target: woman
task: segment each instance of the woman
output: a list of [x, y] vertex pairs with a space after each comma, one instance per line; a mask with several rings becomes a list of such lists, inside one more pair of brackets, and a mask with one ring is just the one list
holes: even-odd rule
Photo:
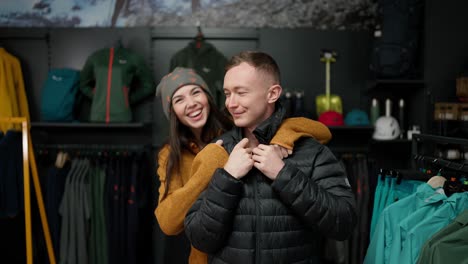
[[[157, 88], [157, 95], [161, 97], [163, 110], [169, 120], [170, 128], [169, 141], [160, 151], [158, 155], [158, 162], [159, 166], [157, 171], [161, 184], [159, 190], [159, 203], [154, 212], [162, 231], [167, 235], [176, 235], [181, 233], [184, 228], [183, 223], [186, 213], [209, 183], [211, 176], [215, 169], [223, 166], [226, 160], [224, 155], [214, 155], [211, 163], [195, 161], [196, 154], [215, 138], [231, 128], [232, 124], [231, 120], [216, 107], [209, 90], [202, 78], [191, 69], [179, 67], [163, 78]], [[327, 127], [320, 123], [306, 118], [291, 118], [283, 125], [270, 143], [278, 145], [278, 151], [282, 152], [285, 159], [294, 146], [294, 141], [304, 136], [313, 137], [322, 143], [329, 141], [331, 137], [330, 132]], [[188, 263], [207, 263], [207, 256], [203, 253], [192, 247]]]

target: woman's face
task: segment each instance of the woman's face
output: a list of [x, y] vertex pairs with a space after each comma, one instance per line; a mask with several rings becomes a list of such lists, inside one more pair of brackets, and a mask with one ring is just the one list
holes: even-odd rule
[[200, 136], [202, 129], [206, 123], [210, 112], [210, 108], [208, 100], [207, 95], [202, 88], [196, 85], [185, 85], [180, 88], [173, 94], [172, 99], [172, 107], [177, 117], [180, 122], [188, 127], [193, 131], [195, 135]]

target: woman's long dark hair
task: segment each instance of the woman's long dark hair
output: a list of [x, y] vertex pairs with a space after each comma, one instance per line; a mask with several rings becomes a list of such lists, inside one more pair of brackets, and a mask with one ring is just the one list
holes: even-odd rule
[[[190, 128], [182, 124], [178, 119], [174, 112], [171, 103], [169, 114], [169, 122], [170, 124], [168, 145], [169, 143], [170, 150], [166, 168], [166, 182], [165, 191], [163, 198], [167, 195], [169, 188], [169, 184], [173, 174], [173, 172], [180, 173], [182, 154], [182, 148], [190, 149], [189, 143], [195, 141], [195, 137]], [[202, 142], [206, 144], [210, 143], [214, 139], [231, 128], [233, 124], [231, 118], [217, 107], [211, 95], [204, 91], [208, 99], [208, 102], [210, 106], [210, 110], [207, 121], [202, 130], [201, 137]]]

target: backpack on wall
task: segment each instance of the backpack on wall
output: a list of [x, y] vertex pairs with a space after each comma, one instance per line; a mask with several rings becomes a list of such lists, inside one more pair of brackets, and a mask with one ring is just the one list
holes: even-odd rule
[[74, 117], [74, 108], [76, 96], [79, 86], [80, 72], [76, 70], [65, 68], [58, 69], [51, 69], [43, 86], [41, 96], [41, 121], [62, 122], [73, 121]]
[[394, 78], [409, 77], [415, 74], [415, 70], [418, 58], [419, 45], [422, 25], [424, 0], [378, 0], [378, 17], [380, 29], [376, 30], [371, 57], [370, 68], [378, 77], [387, 78]]

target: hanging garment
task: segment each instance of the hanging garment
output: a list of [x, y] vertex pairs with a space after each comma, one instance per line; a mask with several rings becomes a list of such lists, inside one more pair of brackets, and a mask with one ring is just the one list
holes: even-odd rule
[[416, 263], [418, 259], [420, 250], [424, 243], [434, 234], [449, 224], [462, 212], [468, 209], [468, 193], [455, 193], [448, 197], [447, 197], [439, 207], [432, 214], [426, 214], [421, 217], [416, 212], [410, 215], [408, 219], [400, 223], [399, 228], [401, 232], [401, 251], [397, 254], [390, 253], [390, 263]]
[[389, 263], [390, 255], [393, 250], [397, 251], [398, 256], [401, 245], [401, 235], [398, 227], [401, 222], [405, 220], [407, 216], [417, 212], [420, 217], [423, 217], [429, 215], [437, 209], [443, 202], [447, 198], [441, 189], [435, 190], [429, 185], [424, 183], [418, 187], [417, 192], [401, 200], [392, 204], [383, 210], [378, 220], [368, 248], [364, 262], [365, 264], [382, 263]]
[[60, 202], [64, 192], [65, 184], [67, 175], [70, 170], [71, 166], [68, 161], [63, 168], [58, 168], [54, 165], [48, 168], [47, 174], [41, 177], [45, 185], [44, 191], [45, 195], [44, 199], [51, 236], [55, 254], [56, 253], [60, 252], [60, 230], [61, 224], [59, 210]]
[[142, 57], [128, 49], [124, 48], [112, 48], [98, 50], [88, 57], [80, 75], [80, 90], [88, 97], [92, 99], [90, 118], [90, 122], [129, 122], [133, 120], [131, 106], [135, 104], [148, 96], [154, 94], [156, 87], [152, 78], [152, 72], [146, 65]]
[[224, 106], [224, 93], [223, 88], [224, 72], [224, 68], [227, 62], [226, 57], [211, 44], [205, 41], [203, 41], [201, 46], [198, 49], [196, 41], [192, 41], [184, 48], [172, 56], [170, 63], [170, 72], [177, 67], [185, 67], [194, 69], [204, 80], [207, 84], [214, 98], [215, 102], [219, 107]]
[[90, 201], [91, 205], [90, 228], [90, 244], [89, 251], [91, 264], [108, 263], [107, 258], [107, 245], [108, 243], [107, 238], [104, 208], [104, 200], [105, 196], [104, 190], [106, 178], [105, 169], [106, 171], [106, 163], [99, 161], [91, 170], [89, 177], [90, 183], [90, 189], [91, 197]]
[[[30, 116], [29, 113], [29, 108], [26, 95], [22, 71], [20, 62], [16, 57], [9, 53], [4, 48], [0, 48], [0, 117], [25, 117], [29, 121]], [[12, 128], [20, 128], [11, 124], [0, 124], [0, 129], [4, 132]]]

